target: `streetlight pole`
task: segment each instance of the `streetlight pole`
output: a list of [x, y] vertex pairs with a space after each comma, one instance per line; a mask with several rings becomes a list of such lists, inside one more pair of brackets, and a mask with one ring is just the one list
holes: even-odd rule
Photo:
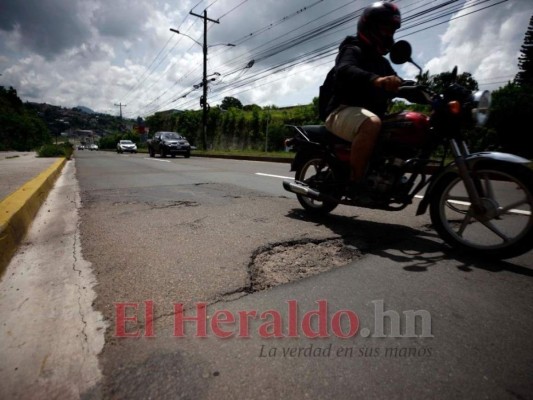
[[[208, 50], [207, 43], [207, 11], [205, 8], [203, 17], [204, 23], [204, 30], [203, 53], [203, 95], [202, 100], [203, 114], [202, 118], [203, 122], [203, 139], [204, 149], [208, 151], [207, 142], [207, 109], [208, 105], [207, 100], [207, 54]], [[218, 21], [215, 22], [218, 23]]]
[[208, 150], [207, 139], [207, 115], [208, 111], [207, 94], [208, 87], [207, 86], [207, 55], [208, 51], [207, 40], [207, 20], [217, 24], [220, 22], [217, 20], [209, 19], [207, 16], [207, 9], [204, 9], [203, 16], [193, 13], [191, 9], [190, 14], [203, 19], [204, 25], [203, 52], [203, 77], [202, 81], [203, 91], [203, 95], [201, 99], [201, 103], [203, 110], [202, 121], [203, 133], [202, 137], [204, 150]]
[[[207, 9], [205, 9], [202, 15], [194, 14], [191, 9], [190, 14], [203, 19], [204, 25], [204, 33], [203, 44], [201, 44], [194, 39], [187, 35], [179, 32], [178, 30], [170, 28], [170, 31], [180, 34], [184, 35], [190, 38], [196, 43], [202, 46], [203, 52], [203, 76], [202, 80], [203, 94], [200, 100], [201, 105], [203, 110], [202, 123], [202, 138], [204, 150], [207, 150], [207, 117], [209, 106], [207, 102], [208, 81], [207, 74], [207, 56], [208, 52], [207, 37], [207, 21], [219, 24], [220, 23], [218, 20], [214, 20], [207, 17]], [[224, 45], [232, 47], [236, 45], [229, 43]]]

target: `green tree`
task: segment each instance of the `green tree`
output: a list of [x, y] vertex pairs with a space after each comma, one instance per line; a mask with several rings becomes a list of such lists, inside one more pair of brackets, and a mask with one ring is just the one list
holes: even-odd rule
[[533, 160], [533, 138], [528, 127], [530, 123], [530, 116], [533, 109], [533, 17], [531, 17], [518, 62], [519, 71], [514, 80], [502, 88], [492, 93], [492, 102], [488, 126], [496, 131], [499, 142], [504, 151], [519, 155]]
[[9, 150], [26, 151], [34, 149], [51, 142], [51, 137], [45, 123], [33, 111], [26, 109], [13, 87], [6, 89], [0, 85], [0, 150]]
[[263, 109], [258, 105], [256, 104], [248, 104], [250, 105], [246, 105], [241, 108], [245, 111], [252, 111], [256, 110], [259, 111]]
[[528, 127], [533, 106], [533, 92], [513, 82], [508, 84], [504, 87], [492, 93], [492, 104], [488, 123], [488, 127], [495, 129], [501, 145], [504, 151], [519, 155], [528, 158], [533, 158], [533, 138]]
[[454, 82], [464, 87], [469, 90], [473, 91], [477, 91], [479, 88], [477, 81], [473, 78], [471, 74], [467, 72], [462, 73], [457, 75], [455, 81], [453, 80], [453, 76], [451, 72], [444, 72], [439, 74], [433, 75], [429, 75], [429, 70], [418, 76], [420, 84], [429, 87], [433, 91], [438, 93], [442, 93], [448, 86]]
[[227, 110], [231, 108], [235, 108], [242, 109], [243, 107], [241, 101], [233, 97], [224, 97], [224, 98], [221, 103], [221, 108]]
[[521, 54], [519, 58], [518, 64], [519, 70], [515, 78], [515, 83], [523, 87], [527, 86], [529, 87], [533, 87], [533, 15], [530, 19], [529, 26], [525, 35], [524, 43], [521, 47]]

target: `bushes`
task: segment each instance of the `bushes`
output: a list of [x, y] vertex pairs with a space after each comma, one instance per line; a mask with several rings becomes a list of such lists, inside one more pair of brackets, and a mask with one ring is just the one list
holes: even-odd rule
[[68, 142], [59, 144], [48, 144], [44, 145], [40, 148], [39, 148], [37, 152], [39, 157], [65, 157], [70, 160], [73, 152], [73, 145]]

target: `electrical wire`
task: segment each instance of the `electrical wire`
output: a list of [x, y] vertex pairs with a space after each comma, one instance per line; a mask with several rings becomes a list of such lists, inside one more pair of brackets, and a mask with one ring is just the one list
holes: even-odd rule
[[[242, 80], [244, 74], [249, 74], [249, 68], [243, 67], [228, 69], [222, 74], [226, 77], [231, 74], [240, 73], [232, 82], [216, 82], [212, 91], [212, 98], [216, 98], [221, 94], [229, 93], [233, 90], [237, 90], [247, 85], [252, 85], [275, 74], [286, 71], [302, 64], [333, 56], [336, 52], [337, 42], [333, 42], [320, 48], [298, 56], [296, 52], [291, 53], [293, 57], [284, 60], [276, 64], [256, 72], [252, 75]], [[432, 24], [414, 32], [405, 33], [403, 37], [427, 30], [453, 19], [459, 18], [500, 4], [508, 0], [501, 1], [472, 11], [465, 15], [448, 18], [453, 13], [464, 8], [460, 5], [456, 6], [456, 1], [448, 1], [420, 11], [419, 1], [408, 4], [404, 9], [412, 6], [412, 12], [405, 16], [404, 21], [408, 21], [400, 31], [406, 31], [416, 26]], [[341, 27], [358, 16], [354, 15], [345, 16], [335, 19], [333, 25], [329, 22], [329, 29], [322, 25], [263, 50], [258, 51], [265, 46], [265, 42], [256, 48], [253, 60], [255, 65], [272, 57], [293, 48], [299, 48], [307, 42], [305, 35], [309, 35], [313, 38], [322, 37]], [[181, 92], [186, 94], [178, 97], [173, 96], [172, 104], [194, 91], [194, 89]], [[491, 1], [490, 0], [473, 2], [469, 8]], [[193, 100], [181, 100], [177, 106], [190, 104]], [[227, 68], [235, 64], [238, 60], [235, 58], [230, 62], [224, 65]], [[447, 21], [443, 22], [437, 22], [446, 17]], [[242, 64], [243, 54], [238, 61]], [[275, 42], [275, 38], [267, 43]], [[298, 28], [291, 30], [295, 33]], [[286, 33], [280, 36], [286, 37]], [[242, 1], [238, 6], [243, 5]], [[159, 95], [156, 100], [160, 99]]]

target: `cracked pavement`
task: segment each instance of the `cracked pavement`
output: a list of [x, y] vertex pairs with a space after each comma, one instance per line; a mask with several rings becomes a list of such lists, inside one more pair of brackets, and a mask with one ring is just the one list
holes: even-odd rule
[[[286, 165], [194, 159], [155, 163], [141, 155], [131, 156], [86, 152], [76, 157], [76, 180], [71, 162], [57, 190], [40, 212], [46, 217], [39, 221], [10, 272], [6, 273], [0, 295], [3, 319], [1, 329], [4, 363], [0, 364], [0, 397], [109, 399], [332, 398], [353, 397], [354, 392], [365, 398], [426, 398], [438, 393], [443, 398], [524, 397], [531, 392], [531, 272], [529, 255], [506, 262], [491, 262], [469, 259], [449, 250], [430, 227], [427, 216], [413, 218], [414, 212], [388, 213], [341, 207], [327, 217], [309, 218], [281, 188], [279, 177], [288, 173]], [[197, 312], [196, 303], [203, 302], [208, 322], [219, 310], [237, 315], [240, 311], [276, 312], [287, 320], [288, 301], [297, 301], [300, 314], [317, 309], [317, 301], [326, 299], [331, 315], [337, 310], [354, 310], [361, 324], [360, 336], [311, 340], [305, 336], [276, 339], [257, 335], [261, 319], [250, 320], [251, 337], [216, 338], [211, 329], [207, 338], [195, 338], [192, 323], [187, 321], [187, 337], [175, 337], [173, 303], [184, 304], [183, 315], [192, 316]], [[432, 337], [371, 337], [376, 325], [375, 303], [400, 315], [407, 310], [424, 310], [432, 317]], [[154, 305], [153, 337], [115, 338], [116, 303], [135, 303], [138, 310], [129, 309], [125, 330], [142, 334], [151, 326], [144, 319], [148, 300]], [[353, 357], [290, 357], [294, 350], [298, 355], [310, 346], [333, 350], [352, 349]], [[413, 352], [417, 357], [387, 357], [386, 349], [396, 349], [399, 355]], [[259, 178], [257, 171], [270, 173]]]
[[40, 399], [45, 398], [78, 398], [102, 378], [97, 356], [104, 344], [105, 325], [102, 314], [93, 310], [92, 305], [96, 295], [92, 288], [96, 282], [89, 263], [81, 257], [78, 210], [80, 206], [79, 189], [74, 176], [74, 162], [69, 162], [48, 198], [39, 211], [27, 237], [6, 271], [0, 284], [0, 314], [2, 318], [0, 329], [2, 362], [0, 366], [0, 398]]

